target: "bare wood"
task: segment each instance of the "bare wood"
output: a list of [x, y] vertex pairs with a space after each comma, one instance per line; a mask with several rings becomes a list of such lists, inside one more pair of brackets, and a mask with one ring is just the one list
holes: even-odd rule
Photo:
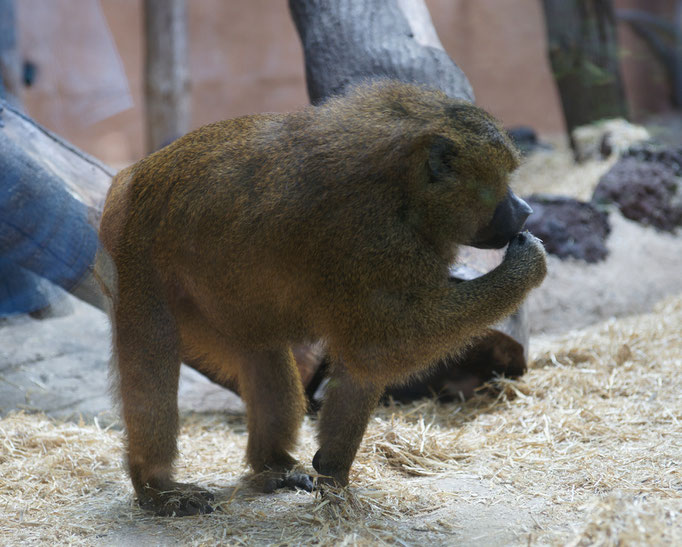
[[147, 142], [147, 151], [152, 153], [188, 131], [190, 120], [190, 102], [187, 51], [187, 10], [185, 0], [144, 0], [145, 63], [145, 95]]
[[[93, 262], [97, 244], [97, 230], [105, 196], [114, 172], [102, 163], [84, 153], [15, 109], [0, 100], [0, 182], [5, 190], [11, 189], [11, 203], [31, 203], [31, 215], [21, 217], [23, 224], [19, 227], [24, 235], [19, 238], [4, 227], [0, 232], [0, 245], [6, 255], [17, 249], [17, 265], [53, 281], [83, 300], [101, 309], [105, 310], [105, 300], [93, 276]], [[60, 262], [77, 264], [69, 274], [63, 271], [56, 277], [52, 261], [55, 257]], [[20, 214], [11, 208], [0, 221], [11, 222], [13, 218], [4, 218], [9, 214]], [[32, 244], [32, 252], [18, 250]], [[46, 236], [44, 225], [52, 226]]]

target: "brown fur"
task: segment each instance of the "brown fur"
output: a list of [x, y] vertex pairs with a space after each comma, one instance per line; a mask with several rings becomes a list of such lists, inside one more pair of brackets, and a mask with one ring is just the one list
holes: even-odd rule
[[[256, 115], [215, 123], [194, 131], [118, 174], [109, 193], [101, 222], [101, 240], [117, 267], [118, 285], [112, 314], [131, 477], [140, 500], [162, 513], [207, 511], [204, 498], [170, 479], [176, 450], [178, 374], [181, 360], [198, 361], [214, 377], [235, 378], [247, 406], [249, 433], [247, 459], [256, 472], [284, 473], [296, 463], [289, 454], [305, 409], [303, 390], [289, 347], [302, 341], [325, 340], [336, 365], [322, 411], [316, 469], [343, 485], [372, 411], [386, 384], [404, 378], [464, 344], [473, 336], [516, 309], [530, 289], [540, 283], [546, 273], [542, 246], [530, 235], [512, 243], [501, 266], [481, 278], [456, 285], [448, 279], [448, 265], [455, 259], [457, 245], [466, 243], [487, 222], [507, 190], [507, 176], [517, 165], [517, 155], [510, 141], [489, 115], [475, 106], [452, 100], [439, 92], [391, 81], [362, 86], [347, 95], [295, 113]], [[180, 495], [181, 504], [172, 506], [166, 489]]]

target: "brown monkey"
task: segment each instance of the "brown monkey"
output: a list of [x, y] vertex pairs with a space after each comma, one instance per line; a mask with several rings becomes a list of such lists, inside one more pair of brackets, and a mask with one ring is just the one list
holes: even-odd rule
[[[344, 485], [370, 415], [387, 383], [396, 383], [456, 349], [517, 308], [530, 289], [541, 283], [546, 271], [543, 247], [529, 233], [517, 235], [530, 209], [508, 189], [508, 174], [518, 166], [517, 151], [492, 117], [474, 105], [450, 99], [439, 91], [385, 80], [360, 86], [346, 95], [296, 113], [252, 115], [199, 128], [116, 175], [102, 217], [101, 240], [116, 266], [118, 278], [113, 294], [114, 343], [127, 436], [129, 473], [141, 504], [161, 514], [210, 512], [208, 491], [172, 481], [172, 465], [176, 452], [178, 375], [182, 359], [198, 363], [215, 378], [235, 379], [247, 407], [249, 435], [246, 458], [255, 472], [266, 472], [266, 490], [285, 485], [312, 488], [309, 476], [289, 473], [297, 463], [290, 455], [305, 408], [304, 394], [290, 345], [304, 341], [324, 340], [335, 364], [320, 417], [319, 448], [312, 464], [326, 480]], [[449, 281], [449, 268], [460, 244], [501, 247], [512, 239], [501, 265], [484, 276], [461, 284]]]

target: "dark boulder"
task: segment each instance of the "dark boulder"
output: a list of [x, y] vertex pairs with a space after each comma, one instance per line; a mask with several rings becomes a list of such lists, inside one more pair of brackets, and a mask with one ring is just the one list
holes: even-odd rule
[[682, 225], [682, 153], [682, 149], [658, 149], [651, 146], [643, 146], [629, 149], [624, 155], [600, 180], [593, 194], [592, 202], [597, 205], [615, 203], [626, 218], [651, 226], [663, 231], [671, 231]]
[[548, 253], [564, 258], [572, 257], [594, 263], [604, 259], [608, 253], [605, 242], [610, 230], [607, 213], [599, 209], [592, 204], [584, 202], [568, 197], [536, 194], [525, 199], [534, 210], [526, 222], [526, 227], [529, 231], [542, 240]]

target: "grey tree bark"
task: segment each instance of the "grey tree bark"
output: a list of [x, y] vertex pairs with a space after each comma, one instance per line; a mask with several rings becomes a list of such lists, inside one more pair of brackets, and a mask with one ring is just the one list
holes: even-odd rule
[[164, 146], [187, 132], [190, 122], [190, 101], [187, 50], [187, 10], [185, 0], [144, 0], [145, 69], [145, 94], [147, 149], [150, 153]]
[[315, 104], [329, 96], [341, 93], [348, 87], [370, 78], [385, 77], [437, 87], [452, 97], [474, 102], [472, 87], [464, 74], [443, 49], [432, 23], [428, 10], [423, 0], [340, 0], [332, 2], [324, 0], [289, 0], [289, 7], [301, 40], [304, 52], [306, 79], [310, 101]]

